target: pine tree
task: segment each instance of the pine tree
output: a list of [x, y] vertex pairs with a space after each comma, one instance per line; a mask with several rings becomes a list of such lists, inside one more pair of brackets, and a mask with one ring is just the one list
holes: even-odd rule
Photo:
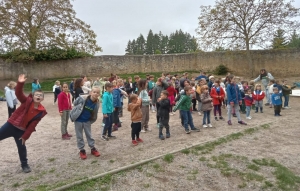
[[275, 49], [283, 49], [287, 48], [287, 43], [288, 45], [285, 35], [285, 31], [281, 29], [279, 29], [275, 32], [274, 37], [272, 41], [272, 48]]
[[289, 41], [288, 46], [290, 48], [296, 48], [300, 49], [300, 37], [296, 32], [294, 29], [292, 36], [291, 34], [291, 37]]
[[140, 36], [137, 38], [136, 43], [137, 50], [136, 54], [139, 55], [144, 55], [145, 51], [146, 42], [143, 35], [141, 33]]
[[146, 48], [145, 53], [149, 55], [150, 55], [154, 54], [155, 50], [153, 49], [154, 41], [154, 36], [152, 31], [151, 28], [147, 36]]
[[127, 44], [127, 46], [125, 50], [127, 55], [132, 55], [133, 53], [132, 44], [130, 39]]

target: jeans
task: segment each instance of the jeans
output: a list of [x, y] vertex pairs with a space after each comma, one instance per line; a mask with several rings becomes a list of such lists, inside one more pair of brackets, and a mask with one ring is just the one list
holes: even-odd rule
[[206, 123], [207, 120], [207, 124], [211, 124], [210, 123], [210, 112], [212, 111], [208, 110], [210, 111], [203, 111], [203, 125], [205, 125]]
[[250, 116], [251, 106], [246, 106], [246, 117], [249, 117]]
[[112, 123], [115, 123], [113, 124], [118, 125], [120, 123], [119, 118], [119, 110], [120, 108], [119, 107], [115, 107], [115, 108], [113, 112]]
[[265, 94], [267, 99], [267, 103], [271, 103], [271, 101], [268, 88], [266, 87], [268, 86], [263, 87], [265, 88]]
[[289, 101], [289, 95], [283, 95], [284, 99], [284, 107], [288, 107]]
[[189, 125], [191, 129], [194, 129], [195, 127], [193, 123], [193, 119], [191, 113], [191, 111], [186, 111], [180, 110], [180, 115], [183, 122], [183, 125], [186, 130], [190, 129], [189, 128]]
[[112, 130], [112, 122], [113, 124], [112, 119], [112, 113], [106, 114], [107, 115], [106, 119], [104, 116], [104, 121], [103, 119], [105, 125], [104, 125], [102, 133], [103, 137], [104, 135], [105, 137], [108, 132], [108, 136], [111, 136]]
[[24, 167], [28, 166], [27, 159], [27, 150], [25, 145], [22, 145], [22, 140], [19, 140], [22, 136], [24, 133], [25, 132], [21, 130], [12, 125], [11, 123], [7, 122], [0, 128], [0, 141], [5, 139], [9, 137], [13, 137], [15, 140], [18, 150], [19, 157], [21, 164], [22, 167]]
[[8, 107], [8, 118], [10, 118], [12, 114], [16, 109], [16, 105], [14, 105], [14, 108], [12, 108]]
[[272, 105], [272, 97], [273, 93], [269, 93], [270, 104]]
[[238, 119], [238, 121], [241, 121], [241, 119], [239, 111], [239, 104], [234, 104], [234, 106], [232, 106], [229, 104], [227, 105], [228, 113], [227, 111], [228, 119], [229, 120], [231, 120], [232, 111], [234, 110], [236, 115]]

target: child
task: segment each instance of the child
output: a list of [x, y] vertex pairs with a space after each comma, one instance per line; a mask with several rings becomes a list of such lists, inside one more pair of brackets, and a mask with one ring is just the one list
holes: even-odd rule
[[27, 151], [25, 143], [31, 135], [35, 130], [37, 125], [40, 121], [47, 113], [45, 109], [41, 103], [44, 99], [44, 94], [40, 89], [35, 91], [27, 97], [23, 94], [23, 87], [26, 80], [27, 79], [24, 74], [20, 74], [18, 80], [15, 90], [16, 95], [17, 99], [22, 103], [15, 111], [4, 125], [0, 129], [0, 141], [5, 139], [9, 137], [14, 137], [17, 147], [22, 169], [25, 174], [31, 172], [30, 168], [27, 161]]
[[41, 86], [39, 82], [39, 79], [34, 79], [32, 83], [32, 93], [36, 91], [36, 90], [40, 90], [41, 88]]
[[258, 108], [260, 108], [260, 112], [263, 113], [263, 100], [265, 96], [265, 93], [261, 90], [261, 86], [260, 84], [256, 84], [255, 87], [255, 91], [253, 93], [253, 98], [255, 101], [255, 105], [256, 109], [255, 113], [258, 113]]
[[212, 86], [213, 87], [215, 79], [214, 76], [210, 76], [209, 79], [208, 85], [207, 83], [209, 90], [209, 94], [211, 91]]
[[201, 88], [204, 84], [204, 81], [206, 80], [201, 79], [198, 81], [198, 85], [197, 83], [195, 90], [196, 88], [195, 92], [195, 96], [198, 103], [198, 114], [199, 116], [203, 115], [201, 113], [201, 109], [202, 105], [200, 97], [201, 93]]
[[[154, 77], [155, 76], [151, 75], [149, 77], [148, 85], [147, 83], [148, 94], [150, 97], [151, 100], [152, 98], [152, 92], [154, 88], [156, 83], [154, 81]], [[153, 113], [155, 112], [155, 107], [150, 101], [150, 106]], [[151, 91], [151, 95], [150, 93]]]
[[159, 123], [159, 137], [162, 141], [163, 140], [165, 139], [162, 132], [163, 127], [167, 128], [166, 129], [166, 138], [170, 138], [170, 133], [169, 120], [169, 116], [170, 102], [168, 98], [169, 93], [167, 93], [169, 92], [165, 90], [161, 92], [161, 95], [158, 99], [157, 105], [159, 106], [158, 112], [159, 118], [160, 116]]
[[69, 119], [70, 111], [72, 110], [71, 101], [71, 97], [69, 92], [68, 91], [68, 85], [67, 83], [63, 83], [63, 90], [58, 96], [58, 105], [59, 113], [61, 117], [61, 127], [62, 139], [65, 140], [69, 140], [72, 135], [68, 134], [67, 128]]
[[246, 119], [252, 119], [252, 117], [250, 115], [251, 108], [253, 101], [251, 90], [252, 89], [245, 89], [246, 94], [245, 95], [244, 102], [245, 100], [246, 112]]
[[79, 78], [75, 80], [74, 89], [75, 101], [81, 94], [85, 94], [84, 93], [82, 89], [82, 87], [84, 83], [84, 82], [82, 78]]
[[188, 126], [190, 125], [191, 130], [199, 132], [200, 130], [194, 126], [193, 121], [193, 120], [190, 109], [191, 105], [191, 101], [192, 87], [188, 86], [187, 85], [184, 89], [184, 91], [185, 93], [181, 95], [179, 101], [178, 101], [173, 109], [173, 113], [174, 112], [178, 109], [180, 110], [180, 116], [184, 126], [186, 134], [190, 134], [191, 131], [190, 131]]
[[91, 132], [91, 124], [95, 122], [97, 119], [99, 106], [99, 102], [98, 98], [100, 94], [100, 88], [98, 87], [93, 87], [90, 92], [90, 95], [83, 95], [77, 98], [74, 103], [74, 107], [70, 113], [70, 118], [73, 123], [74, 121], [77, 142], [77, 146], [80, 151], [79, 154], [80, 154], [80, 158], [83, 160], [87, 158], [86, 152], [84, 148], [85, 145], [83, 137], [83, 130], [85, 133], [88, 144], [91, 149], [91, 154], [97, 157], [101, 156], [99, 152], [94, 146], [95, 141], [92, 137]]
[[133, 93], [137, 94], [138, 90], [138, 82], [140, 79], [141, 78], [137, 75], [135, 75], [134, 78], [135, 81], [132, 86], [133, 86]]
[[192, 96], [192, 111], [198, 111], [196, 108], [197, 101], [196, 98], [196, 93], [195, 82], [192, 82], [190, 83], [193, 91]]
[[174, 87], [172, 82], [169, 82], [169, 86], [166, 90], [168, 93], [168, 97], [170, 105], [169, 108], [170, 115], [173, 115], [176, 114], [172, 112], [173, 108], [173, 107], [175, 104], [175, 99], [176, 91]]
[[[162, 91], [166, 88], [167, 88], [168, 85], [164, 82], [162, 78], [158, 78], [158, 79], [152, 93], [152, 104], [157, 107], [156, 108], [157, 110], [159, 109], [157, 105], [155, 104], [158, 102], [158, 98], [159, 98]], [[158, 113], [156, 117], [157, 119], [157, 126], [159, 129], [159, 118]]]
[[57, 97], [61, 92], [61, 88], [60, 81], [56, 81], [53, 87], [54, 99], [53, 105], [55, 105], [56, 101], [57, 101]]
[[147, 87], [147, 81], [143, 79], [140, 79], [138, 83], [139, 94], [138, 94], [140, 99], [142, 100], [142, 108], [141, 106], [142, 114], [142, 121], [141, 126], [142, 124], [142, 128], [141, 132], [151, 131], [152, 130], [148, 127], [149, 119], [149, 110], [150, 100], [146, 89]]
[[117, 131], [119, 126], [120, 126], [119, 111], [122, 107], [121, 97], [122, 93], [120, 89], [119, 90], [119, 86], [121, 82], [122, 81], [115, 81], [115, 79], [112, 83], [114, 88], [112, 92], [113, 98], [113, 104], [114, 108], [112, 120], [113, 124], [113, 131]]
[[15, 94], [15, 92], [16, 82], [12, 81], [10, 82], [9, 82], [5, 88], [5, 95], [7, 103], [8, 109], [8, 118], [10, 118], [12, 114], [16, 109], [16, 105], [18, 104], [17, 98]]
[[[255, 87], [254, 81], [250, 81], [249, 86], [249, 90], [250, 88], [252, 93], [253, 91], [254, 93]], [[255, 101], [253, 101], [251, 109], [252, 108], [254, 110], [256, 110], [255, 105]]]
[[281, 94], [280, 94], [278, 89], [277, 87], [273, 87], [272, 103], [274, 107], [274, 116], [281, 116], [280, 112], [281, 112], [282, 103]]
[[273, 106], [272, 101], [273, 87], [275, 82], [274, 78], [273, 80], [270, 80], [268, 86], [269, 93], [270, 99], [269, 97], [270, 101], [270, 108], [274, 107]]
[[223, 120], [223, 118], [221, 113], [221, 109], [223, 101], [225, 96], [225, 92], [221, 86], [220, 88], [220, 81], [218, 80], [216, 80], [214, 84], [214, 88], [211, 89], [211, 91], [210, 95], [212, 98], [214, 109], [214, 116], [216, 121], [218, 121], [217, 115], [216, 115], [218, 110], [219, 115], [219, 119], [222, 120]]
[[244, 125], [248, 125], [243, 121], [242, 121], [240, 116], [239, 109], [239, 105], [242, 104], [241, 94], [238, 86], [233, 79], [235, 78], [233, 77], [235, 76], [231, 75], [227, 77], [228, 83], [226, 90], [228, 102], [228, 107], [227, 105], [228, 111], [228, 125], [232, 125], [231, 118], [231, 117], [232, 110], [235, 110], [235, 113], [238, 119], [238, 123]]
[[[102, 102], [102, 111], [104, 119], [104, 125], [102, 134], [101, 138], [106, 141], [110, 140], [108, 139], [111, 138], [117, 138], [111, 134], [112, 132], [112, 121], [114, 109], [113, 100], [113, 96], [112, 94], [114, 86], [110, 83], [106, 83], [105, 86], [105, 90], [106, 90], [103, 95]], [[105, 135], [108, 134], [108, 136]]]
[[283, 80], [282, 91], [283, 97], [285, 98], [284, 103], [284, 109], [289, 109], [292, 107], [289, 107], [289, 96], [292, 92], [292, 88], [293, 89], [297, 86], [292, 86], [292, 87], [288, 85], [287, 84], [287, 80]]
[[[210, 113], [212, 109], [212, 99], [209, 94], [209, 89], [207, 85], [205, 85], [201, 87], [201, 93], [200, 97], [202, 104], [202, 108], [201, 108], [203, 112], [203, 128], [212, 127], [212, 126], [210, 122]], [[207, 124], [206, 122], [207, 120]]]
[[134, 146], [138, 145], [139, 141], [141, 143], [144, 141], [138, 137], [141, 130], [142, 124], [141, 126], [142, 114], [141, 107], [142, 101], [136, 94], [132, 94], [130, 97], [130, 103], [128, 106], [128, 111], [132, 112], [131, 113], [131, 121], [132, 121], [131, 125], [131, 129], [132, 143]]

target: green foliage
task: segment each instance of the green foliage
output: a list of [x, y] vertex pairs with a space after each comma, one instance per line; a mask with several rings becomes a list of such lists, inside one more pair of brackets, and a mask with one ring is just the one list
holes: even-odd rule
[[173, 162], [174, 158], [174, 155], [170, 154], [168, 154], [164, 156], [163, 160], [168, 163], [169, 163]]
[[287, 42], [285, 34], [285, 31], [281, 29], [278, 29], [274, 35], [272, 42], [272, 49], [286, 49], [287, 47], [288, 42]]
[[290, 48], [295, 48], [300, 49], [300, 38], [299, 34], [296, 33], [296, 31], [293, 31], [293, 34], [292, 34], [288, 44], [289, 49]]
[[222, 64], [220, 64], [220, 65], [216, 67], [214, 72], [216, 73], [214, 74], [220, 75], [224, 75], [228, 73], [229, 72], [229, 68], [226, 66]]
[[23, 49], [24, 50], [19, 50], [17, 49], [10, 52], [4, 53], [0, 55], [0, 58], [7, 60], [5, 61], [16, 62], [21, 62], [38, 61], [42, 61], [61, 60], [65, 60], [70, 59], [87, 57], [91, 56], [90, 54], [82, 52], [80, 52], [74, 48], [66, 49], [66, 50], [59, 48], [55, 47], [51, 47], [53, 48], [32, 51]]

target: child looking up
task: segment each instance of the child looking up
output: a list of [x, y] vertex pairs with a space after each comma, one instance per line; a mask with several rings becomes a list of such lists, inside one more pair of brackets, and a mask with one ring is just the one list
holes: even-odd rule
[[148, 126], [149, 120], [149, 110], [150, 100], [147, 91], [147, 81], [143, 79], [141, 79], [140, 81], [139, 79], [138, 86], [139, 91], [138, 93], [139, 97], [142, 101], [142, 109], [141, 107], [142, 113], [142, 128], [141, 132], [145, 132], [149, 130], [151, 131]]
[[240, 116], [239, 109], [239, 105], [242, 104], [242, 100], [240, 91], [238, 86], [233, 79], [235, 78], [233, 77], [235, 76], [231, 75], [227, 77], [228, 83], [226, 90], [228, 103], [227, 109], [228, 107], [228, 125], [232, 125], [231, 118], [232, 109], [233, 110], [235, 110], [235, 113], [238, 119], [238, 123], [244, 125], [248, 125], [243, 121], [242, 121]]
[[58, 107], [59, 113], [61, 117], [61, 127], [62, 139], [65, 140], [69, 140], [72, 135], [68, 134], [67, 128], [69, 119], [70, 112], [72, 109], [71, 97], [69, 92], [68, 91], [68, 85], [67, 83], [63, 83], [62, 90], [63, 90], [58, 96]]
[[161, 95], [158, 99], [157, 105], [159, 106], [158, 114], [160, 118], [159, 121], [159, 137], [162, 141], [163, 140], [165, 139], [162, 132], [163, 127], [167, 128], [166, 129], [166, 138], [170, 138], [169, 119], [170, 106], [170, 102], [168, 98], [168, 91], [165, 90], [161, 92]]
[[0, 141], [5, 139], [9, 137], [14, 137], [18, 150], [19, 157], [21, 164], [22, 169], [24, 173], [28, 173], [32, 171], [28, 164], [27, 154], [27, 150], [25, 144], [26, 140], [28, 140], [31, 135], [35, 130], [37, 125], [40, 121], [47, 113], [45, 109], [41, 103], [44, 99], [44, 94], [40, 89], [36, 90], [31, 94], [27, 97], [24, 95], [23, 90], [24, 84], [27, 79], [24, 74], [20, 74], [18, 80], [15, 90], [16, 97], [22, 104], [13, 112], [11, 116], [8, 120], [0, 129]]
[[[113, 96], [112, 94], [114, 86], [110, 83], [106, 83], [105, 86], [105, 91], [103, 95], [102, 102], [102, 111], [104, 119], [103, 122], [105, 124], [103, 128], [103, 130], [101, 138], [106, 141], [110, 140], [108, 139], [110, 138], [114, 138], [116, 137], [112, 135], [112, 126], [113, 120], [112, 122], [114, 108], [113, 101]], [[108, 135], [108, 136], [105, 135], [109, 134]]]
[[256, 84], [255, 87], [255, 91], [253, 93], [253, 98], [255, 101], [255, 105], [256, 109], [255, 113], [258, 113], [258, 108], [260, 108], [260, 112], [263, 113], [263, 100], [265, 96], [265, 93], [261, 90], [261, 86], [260, 84]]
[[91, 149], [91, 154], [99, 158], [100, 154], [96, 148], [94, 147], [95, 141], [92, 137], [91, 132], [91, 124], [93, 124], [97, 119], [99, 106], [99, 102], [98, 98], [100, 94], [100, 88], [98, 87], [93, 87], [90, 92], [90, 95], [83, 95], [77, 98], [74, 103], [74, 107], [70, 113], [70, 119], [74, 122], [77, 142], [77, 146], [80, 151], [79, 154], [80, 154], [80, 158], [83, 160], [87, 158], [86, 152], [84, 148], [85, 147], [85, 143], [83, 137], [83, 130], [85, 133], [89, 148]]
[[221, 111], [222, 104], [225, 97], [225, 92], [221, 86], [220, 88], [220, 82], [221, 81], [217, 80], [214, 82], [214, 86], [211, 90], [211, 92], [210, 94], [212, 98], [214, 108], [214, 112], [215, 120], [218, 121], [217, 114], [218, 111], [220, 121], [221, 120], [223, 120], [222, 114]]
[[7, 103], [8, 109], [8, 118], [10, 118], [12, 114], [16, 109], [16, 105], [18, 104], [17, 98], [15, 92], [16, 82], [12, 81], [10, 82], [9, 82], [7, 86], [5, 88], [5, 95]]
[[202, 92], [200, 96], [202, 104], [203, 118], [203, 128], [212, 127], [211, 123], [210, 122], [210, 113], [212, 109], [212, 99], [209, 94], [209, 89], [207, 85], [203, 85], [205, 86], [202, 86], [201, 91]]
[[251, 108], [253, 101], [251, 89], [246, 89], [245, 92], [246, 93], [245, 96], [244, 101], [245, 99], [246, 113], [246, 119], [252, 119], [252, 117], [250, 115]]
[[131, 113], [131, 122], [132, 120], [131, 127], [131, 131], [132, 143], [134, 146], [138, 145], [139, 142], [143, 142], [143, 140], [139, 138], [139, 134], [141, 130], [142, 124], [141, 126], [142, 114], [141, 108], [142, 100], [135, 94], [131, 94], [130, 98], [130, 103], [128, 106], [128, 111], [132, 112]]
[[186, 93], [180, 95], [180, 98], [173, 109], [173, 113], [174, 112], [178, 109], [180, 110], [180, 116], [184, 126], [186, 134], [190, 134], [191, 131], [190, 132], [189, 125], [191, 129], [191, 130], [199, 132], [200, 130], [194, 126], [193, 120], [190, 109], [191, 105], [191, 95], [193, 91], [192, 88], [193, 87], [187, 86], [184, 88], [184, 92]]
[[279, 92], [277, 87], [274, 87], [273, 90], [272, 101], [274, 108], [274, 116], [281, 116], [280, 112], [281, 112], [282, 103], [281, 94]]

